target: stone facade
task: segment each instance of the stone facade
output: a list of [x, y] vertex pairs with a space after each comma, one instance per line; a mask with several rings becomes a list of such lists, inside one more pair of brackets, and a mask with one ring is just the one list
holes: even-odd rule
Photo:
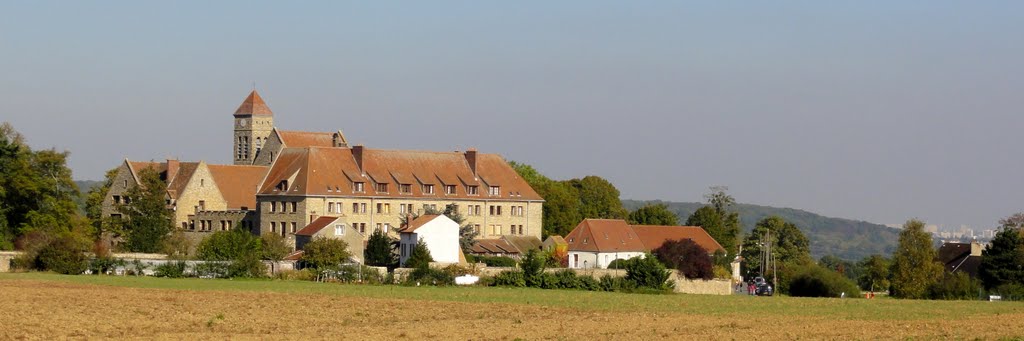
[[128, 160], [125, 160], [118, 168], [113, 182], [107, 194], [102, 203], [102, 217], [106, 218], [111, 217], [120, 217], [121, 214], [118, 209], [118, 205], [124, 203], [125, 193], [130, 189], [138, 185], [138, 182]]
[[228, 207], [227, 203], [205, 162], [200, 162], [191, 177], [187, 179], [176, 179], [176, 181], [187, 181], [177, 195], [177, 199], [172, 201], [172, 206], [174, 211], [173, 220], [175, 226], [184, 230], [194, 231], [200, 228], [193, 224], [193, 217], [201, 211], [226, 211]]
[[255, 158], [252, 163], [253, 165], [266, 166], [270, 166], [273, 162], [276, 156], [280, 155], [280, 151], [284, 148], [284, 144], [279, 134], [275, 132], [268, 136], [268, 138], [263, 142], [263, 146], [259, 150]]

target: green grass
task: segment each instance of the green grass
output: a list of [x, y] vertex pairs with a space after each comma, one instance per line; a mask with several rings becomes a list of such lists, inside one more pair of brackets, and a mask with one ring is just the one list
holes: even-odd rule
[[380, 286], [331, 284], [301, 281], [261, 280], [183, 279], [120, 276], [70, 276], [45, 273], [0, 274], [0, 281], [13, 280], [28, 280], [151, 289], [218, 291], [242, 291], [351, 296], [356, 297], [480, 303], [496, 303], [546, 306], [571, 309], [634, 312], [689, 313], [707, 315], [727, 315], [770, 314], [776, 316], [826, 316], [839, 319], [870, 320], [889, 320], [952, 319], [975, 315], [1024, 313], [1024, 302], [932, 301], [881, 299], [845, 299], [691, 295], [678, 294], [655, 295], [518, 288], [480, 287], [414, 287], [387, 285]]

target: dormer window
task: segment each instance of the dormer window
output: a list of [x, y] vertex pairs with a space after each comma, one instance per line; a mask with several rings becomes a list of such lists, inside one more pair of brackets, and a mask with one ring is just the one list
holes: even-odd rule
[[500, 186], [492, 186], [490, 187], [489, 188], [489, 195], [492, 196], [500, 196], [501, 192]]
[[425, 194], [434, 194], [434, 185], [432, 184], [424, 184], [422, 188], [422, 192]]
[[287, 191], [288, 185], [288, 181], [286, 180], [281, 180], [278, 185], [277, 184], [276, 190], [281, 191]]
[[456, 186], [454, 185], [445, 185], [445, 194], [448, 195], [452, 195], [456, 194]]
[[353, 191], [357, 193], [362, 193], [365, 191], [364, 187], [365, 183], [363, 182], [354, 182], [353, 185]]
[[400, 184], [400, 193], [403, 194], [410, 194], [411, 192], [411, 185], [409, 184]]
[[469, 185], [471, 186], [466, 186], [466, 191], [468, 195], [478, 195], [478, 186], [474, 185]]
[[376, 191], [379, 193], [388, 193], [388, 184], [386, 183], [377, 183], [376, 186]]

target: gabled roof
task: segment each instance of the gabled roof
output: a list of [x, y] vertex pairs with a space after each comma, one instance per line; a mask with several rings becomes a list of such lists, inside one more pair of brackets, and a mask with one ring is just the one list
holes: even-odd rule
[[333, 216], [322, 216], [311, 222], [309, 225], [308, 225], [296, 232], [295, 231], [295, 235], [304, 236], [313, 236], [315, 235], [324, 228], [330, 225], [334, 222], [340, 218]]
[[254, 115], [261, 115], [266, 116], [273, 115], [271, 110], [257, 92], [254, 89], [238, 108], [234, 114], [234, 116]]
[[541, 250], [542, 243], [539, 238], [532, 236], [503, 236], [503, 239], [517, 248], [520, 252], [524, 254], [531, 250]]
[[548, 245], [548, 244], [553, 245], [569, 245], [566, 241], [562, 236], [558, 235], [552, 235], [548, 237], [548, 238], [544, 240], [543, 244]]
[[155, 170], [161, 174], [161, 179], [166, 180], [167, 164], [158, 162], [147, 162], [131, 161], [126, 159], [125, 161], [129, 167], [129, 169], [136, 183], [139, 183], [139, 177], [138, 172], [144, 169], [150, 168]]
[[229, 209], [238, 209], [245, 207], [251, 210], [256, 210], [256, 192], [259, 185], [269, 168], [264, 166], [230, 165], [208, 165], [210, 171], [220, 191], [226, 202]]
[[185, 188], [195, 172], [198, 169], [199, 163], [195, 162], [179, 162], [177, 171], [167, 181], [168, 188], [167, 189], [167, 193], [170, 198], [177, 200], [180, 195]]
[[566, 236], [570, 251], [610, 252], [644, 252], [649, 251], [630, 226], [623, 220], [601, 219], [585, 219]]
[[477, 239], [471, 248], [470, 252], [477, 254], [518, 254], [521, 252], [514, 245], [503, 239]]
[[443, 215], [433, 214], [424, 214], [414, 219], [410, 222], [404, 226], [404, 228], [400, 229], [400, 233], [412, 233], [419, 228], [439, 217]]
[[[284, 148], [272, 166], [258, 193], [262, 195], [277, 194], [302, 195], [395, 197], [453, 199], [489, 199], [488, 190], [483, 188], [478, 189], [476, 195], [468, 195], [464, 186], [456, 186], [456, 194], [446, 195], [442, 188], [434, 188], [434, 194], [424, 194], [420, 182], [438, 184], [438, 178], [475, 178], [465, 155], [460, 152], [439, 152], [371, 149], [362, 147], [362, 170], [357, 162], [353, 148], [331, 147]], [[502, 183], [500, 199], [539, 201], [543, 200], [508, 164], [501, 156], [494, 154], [476, 154], [477, 173]], [[383, 178], [390, 174], [399, 184], [410, 184], [411, 193], [400, 193], [399, 188], [389, 189], [387, 193], [377, 193], [369, 176], [362, 178], [363, 173]], [[294, 180], [290, 181], [288, 193], [275, 190], [275, 186], [294, 175]], [[352, 181], [361, 180], [367, 182], [362, 193], [353, 192]]]
[[692, 226], [663, 226], [629, 225], [623, 220], [601, 219], [585, 219], [565, 237], [571, 251], [610, 252], [647, 252], [656, 249], [669, 240], [691, 239], [710, 253], [725, 249], [701, 228]]
[[318, 147], [333, 147], [333, 133], [325, 132], [314, 132], [292, 131], [277, 130], [277, 133], [284, 145], [291, 148]]
[[649, 250], [654, 250], [662, 246], [666, 241], [675, 240], [690, 239], [709, 252], [712, 253], [725, 249], [707, 233], [703, 228], [694, 226], [664, 226], [642, 225], [631, 225], [634, 231]]

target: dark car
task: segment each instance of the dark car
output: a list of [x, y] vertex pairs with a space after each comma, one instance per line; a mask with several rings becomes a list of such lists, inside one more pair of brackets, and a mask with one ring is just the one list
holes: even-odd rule
[[755, 290], [755, 294], [759, 296], [772, 296], [774, 292], [773, 286], [762, 277], [759, 276], [754, 279]]

